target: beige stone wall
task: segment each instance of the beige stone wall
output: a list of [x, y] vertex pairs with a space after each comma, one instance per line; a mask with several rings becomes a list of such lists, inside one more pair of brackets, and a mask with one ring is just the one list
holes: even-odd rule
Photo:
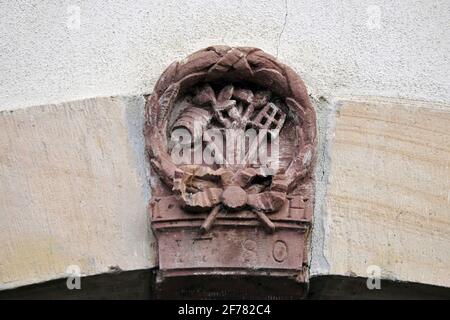
[[324, 254], [328, 262], [330, 274], [368, 277], [367, 268], [371, 265], [380, 266], [383, 278], [446, 286], [450, 285], [450, 106], [422, 102], [388, 99], [354, 99], [340, 102], [335, 117], [335, 127], [331, 150], [330, 176], [323, 216], [325, 229]]
[[98, 98], [0, 113], [0, 290], [3, 289], [65, 276], [69, 265], [79, 265], [82, 275], [103, 273], [118, 269], [127, 270], [146, 268], [154, 266], [153, 238], [150, 231], [146, 211], [149, 194], [142, 134], [143, 104], [144, 98]]
[[[156, 263], [154, 241], [149, 227], [146, 209], [150, 197], [148, 170], [142, 134], [144, 99], [140, 97], [92, 99], [4, 112], [0, 112], [0, 210], [0, 244], [0, 290], [66, 276], [67, 266], [78, 265], [83, 275], [98, 274], [119, 269], [128, 270], [154, 267]], [[318, 104], [320, 132], [322, 148], [319, 157], [318, 190], [313, 237], [312, 275], [330, 274], [367, 277], [368, 266], [379, 265], [383, 278], [444, 286], [450, 286], [450, 107], [443, 104], [373, 97]]]

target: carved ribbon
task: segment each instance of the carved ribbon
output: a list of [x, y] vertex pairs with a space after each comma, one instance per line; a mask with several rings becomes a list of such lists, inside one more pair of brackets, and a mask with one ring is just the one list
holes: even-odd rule
[[[179, 192], [184, 207], [190, 211], [195, 211], [199, 212], [213, 209], [212, 214], [217, 215], [218, 210], [213, 210], [219, 207], [229, 210], [235, 210], [248, 209], [256, 213], [258, 217], [269, 231], [274, 231], [274, 226], [266, 216], [265, 213], [276, 212], [281, 208], [286, 200], [287, 185], [286, 176], [280, 173], [273, 176], [265, 173], [263, 169], [246, 168], [233, 172], [230, 170], [222, 168], [215, 170], [208, 167], [191, 165], [193, 166], [184, 166], [181, 170], [177, 170], [175, 174], [173, 190]], [[256, 178], [261, 179], [260, 183], [253, 183]], [[207, 231], [206, 227], [202, 230]]]

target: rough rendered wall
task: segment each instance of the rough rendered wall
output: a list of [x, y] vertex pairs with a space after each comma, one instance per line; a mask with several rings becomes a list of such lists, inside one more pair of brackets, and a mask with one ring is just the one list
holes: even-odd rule
[[[239, 1], [171, 1], [57, 1], [0, 1], [0, 244], [0, 289], [62, 277], [68, 265], [80, 265], [84, 274], [103, 273], [118, 266], [125, 271], [155, 266], [153, 239], [148, 227], [146, 209], [150, 194], [141, 132], [143, 121], [143, 94], [150, 93], [157, 78], [169, 63], [199, 49], [214, 44], [260, 47], [294, 68], [304, 79], [317, 107], [320, 130], [320, 147], [311, 274], [366, 276], [367, 265], [379, 265], [385, 278], [450, 286], [450, 162], [449, 145], [450, 79], [449, 75], [450, 29], [450, 1], [318, 1]], [[125, 98], [97, 98], [111, 96], [129, 96]]]
[[450, 44], [448, 27], [450, 4], [447, 0], [419, 1], [322, 1], [272, 0], [254, 1], [190, 0], [133, 1], [133, 6], [127, 0], [111, 1], [22, 1], [13, 2], [2, 0], [0, 4], [0, 27], [1, 78], [0, 109], [14, 108], [81, 99], [88, 97], [150, 93], [158, 76], [173, 60], [183, 58], [189, 53], [214, 44], [222, 44], [258, 47], [277, 56], [298, 71], [315, 94], [325, 96], [378, 95], [442, 101], [450, 100], [448, 71]]

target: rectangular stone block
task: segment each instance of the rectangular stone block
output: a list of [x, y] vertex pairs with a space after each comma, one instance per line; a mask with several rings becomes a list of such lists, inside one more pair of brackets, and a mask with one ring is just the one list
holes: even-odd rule
[[149, 196], [149, 189], [146, 175], [147, 165], [142, 134], [144, 98], [100, 98], [10, 111], [0, 111], [0, 251], [0, 290], [66, 276], [67, 268], [72, 265], [78, 266], [83, 276], [117, 270], [142, 269], [155, 266], [154, 253], [151, 249], [153, 238], [149, 230], [146, 210]]
[[331, 170], [325, 211], [325, 256], [329, 263], [331, 274], [348, 275], [367, 277], [371, 265], [379, 266], [383, 278], [446, 286], [450, 286], [450, 106], [413, 101], [375, 100], [369, 101], [343, 101], [337, 113], [334, 141], [331, 154]]

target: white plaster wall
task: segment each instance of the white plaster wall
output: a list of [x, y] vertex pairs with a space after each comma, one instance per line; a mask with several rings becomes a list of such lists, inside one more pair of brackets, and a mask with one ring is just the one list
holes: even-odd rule
[[[0, 109], [9, 109], [100, 96], [150, 93], [158, 76], [169, 63], [203, 47], [215, 44], [257, 46], [275, 55], [295, 68], [305, 79], [312, 92], [329, 98], [353, 95], [377, 95], [441, 101], [450, 101], [449, 69], [450, 35], [450, 1], [397, 1], [361, 0], [349, 1], [293, 1], [194, 0], [128, 1], [10, 1], [0, 0]], [[77, 12], [79, 8], [79, 24], [77, 28]]]

